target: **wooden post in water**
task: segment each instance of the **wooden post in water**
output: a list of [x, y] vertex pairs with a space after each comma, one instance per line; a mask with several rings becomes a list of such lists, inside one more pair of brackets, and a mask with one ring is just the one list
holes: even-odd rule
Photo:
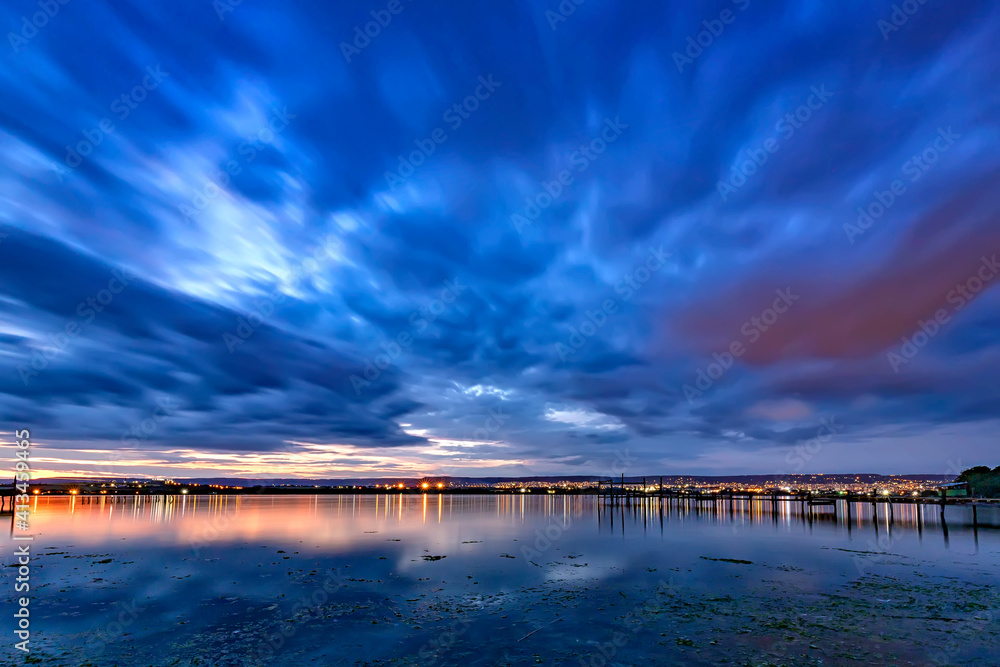
[[848, 535], [850, 536], [852, 531], [852, 494], [848, 490], [846, 502]]

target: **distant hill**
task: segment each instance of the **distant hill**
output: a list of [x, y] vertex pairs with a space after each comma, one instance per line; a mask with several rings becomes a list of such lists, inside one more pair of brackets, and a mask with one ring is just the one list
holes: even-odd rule
[[[337, 478], [333, 479], [271, 478], [236, 478], [226, 477], [204, 478], [172, 478], [176, 481], [191, 483], [233, 486], [366, 486], [404, 483], [407, 487], [426, 482], [435, 484], [441, 482], [452, 485], [539, 483], [555, 484], [562, 482], [576, 483], [608, 480], [609, 476], [568, 476], [548, 475], [523, 477], [464, 477], [438, 476], [418, 478], [406, 477]], [[955, 475], [939, 474], [921, 474], [887, 475], [864, 473], [848, 474], [743, 475], [725, 476], [662, 475], [664, 485], [675, 486], [686, 484], [762, 484], [780, 481], [790, 484], [811, 483], [828, 483], [832, 485], [851, 483], [875, 484], [896, 480], [911, 480], [947, 482], [955, 479]], [[130, 477], [102, 478], [83, 479], [53, 478], [32, 480], [32, 484], [60, 484], [106, 482], [129, 480], [148, 481], [141, 478]], [[623, 479], [628, 483], [640, 483], [644, 479], [651, 483], [659, 481], [660, 475], [627, 476]], [[622, 479], [620, 475], [613, 478], [617, 483]]]

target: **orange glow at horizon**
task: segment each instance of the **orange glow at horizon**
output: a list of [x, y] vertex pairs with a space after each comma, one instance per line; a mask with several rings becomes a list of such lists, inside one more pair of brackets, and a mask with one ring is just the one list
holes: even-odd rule
[[[477, 470], [530, 465], [530, 460], [476, 458], [455, 451], [450, 442], [431, 439], [428, 444], [394, 448], [389, 456], [384, 448], [285, 441], [295, 449], [278, 452], [236, 452], [201, 451], [188, 448], [170, 448], [159, 450], [139, 450], [97, 449], [93, 445], [67, 448], [46, 447], [43, 442], [33, 442], [33, 478], [66, 479], [225, 477], [269, 479], [277, 477], [307, 479], [370, 476], [403, 476], [422, 477], [445, 474], [438, 465], [448, 465], [452, 475], [456, 466], [462, 466], [469, 475]], [[429, 455], [440, 459], [428, 461]]]

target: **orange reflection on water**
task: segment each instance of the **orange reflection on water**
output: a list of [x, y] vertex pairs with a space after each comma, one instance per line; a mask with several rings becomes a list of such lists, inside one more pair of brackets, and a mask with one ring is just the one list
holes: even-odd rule
[[[540, 498], [435, 495], [437, 522], [427, 523], [429, 495], [378, 495], [253, 496], [243, 495], [181, 496], [41, 496], [33, 499], [32, 530], [50, 540], [72, 539], [76, 544], [97, 544], [125, 538], [172, 544], [209, 544], [215, 542], [311, 541], [317, 545], [350, 545], [388, 531], [396, 538], [433, 531], [444, 537], [458, 534], [461, 516], [474, 515], [477, 528], [498, 534], [510, 531], [531, 516], [579, 517], [584, 507], [580, 497]], [[444, 504], [449, 506], [448, 518], [444, 516]], [[590, 502], [587, 509], [597, 512]]]

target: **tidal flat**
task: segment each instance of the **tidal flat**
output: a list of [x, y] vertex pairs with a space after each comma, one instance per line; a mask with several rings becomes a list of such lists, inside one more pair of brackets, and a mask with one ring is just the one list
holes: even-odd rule
[[80, 666], [407, 665], [854, 665], [996, 665], [1000, 634], [1000, 510], [981, 508], [975, 528], [965, 508], [949, 507], [943, 522], [937, 507], [895, 506], [892, 520], [859, 504], [848, 523], [844, 513], [803, 516], [797, 503], [782, 503], [776, 515], [758, 504], [708, 507], [661, 505], [657, 498], [628, 507], [610, 507], [594, 496], [471, 496], [411, 495], [134, 497], [45, 497], [34, 500], [31, 587], [32, 650], [27, 660], [7, 652], [3, 663]]

